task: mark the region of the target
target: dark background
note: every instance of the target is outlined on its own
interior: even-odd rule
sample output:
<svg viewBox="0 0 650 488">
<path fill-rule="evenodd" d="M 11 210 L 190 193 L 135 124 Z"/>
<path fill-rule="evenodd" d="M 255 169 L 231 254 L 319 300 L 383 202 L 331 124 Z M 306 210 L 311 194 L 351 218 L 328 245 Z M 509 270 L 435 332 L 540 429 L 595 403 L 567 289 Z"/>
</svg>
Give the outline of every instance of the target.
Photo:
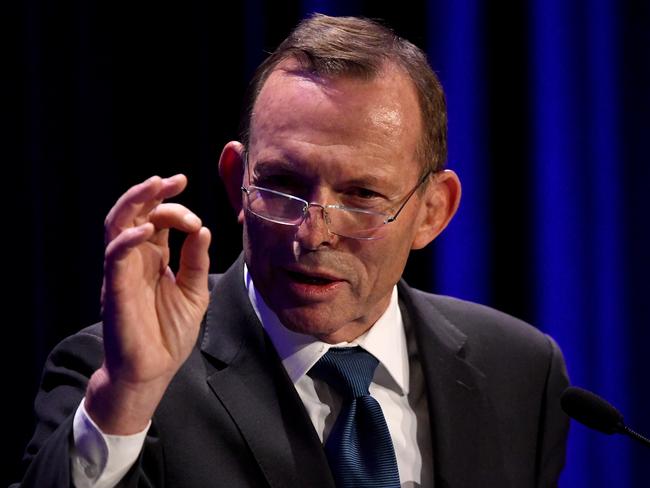
<svg viewBox="0 0 650 488">
<path fill-rule="evenodd" d="M 178 201 L 193 209 L 213 232 L 211 268 L 221 273 L 240 253 L 240 233 L 216 172 L 222 145 L 236 138 L 242 94 L 254 68 L 308 11 L 379 17 L 427 52 L 448 93 L 450 117 L 450 164 L 465 184 L 460 214 L 440 240 L 413 255 L 405 275 L 412 285 L 489 304 L 534 323 L 554 336 L 563 347 L 573 380 L 616 401 L 632 426 L 650 433 L 650 397 L 644 389 L 649 369 L 645 360 L 648 339 L 647 296 L 650 271 L 648 219 L 650 110 L 650 2 L 619 1 L 539 2 L 422 1 L 387 4 L 373 1 L 315 2 L 248 0 L 244 2 L 187 1 L 174 3 L 24 0 L 3 5 L 0 20 L 4 48 L 1 115 L 5 260 L 3 369 L 7 468 L 2 470 L 0 485 L 19 479 L 19 461 L 33 428 L 32 403 L 46 354 L 62 338 L 98 320 L 103 252 L 103 217 L 124 190 L 151 175 L 187 174 L 190 184 Z M 645 486 L 648 454 L 626 440 L 609 439 L 574 425 L 563 486 Z"/>
</svg>

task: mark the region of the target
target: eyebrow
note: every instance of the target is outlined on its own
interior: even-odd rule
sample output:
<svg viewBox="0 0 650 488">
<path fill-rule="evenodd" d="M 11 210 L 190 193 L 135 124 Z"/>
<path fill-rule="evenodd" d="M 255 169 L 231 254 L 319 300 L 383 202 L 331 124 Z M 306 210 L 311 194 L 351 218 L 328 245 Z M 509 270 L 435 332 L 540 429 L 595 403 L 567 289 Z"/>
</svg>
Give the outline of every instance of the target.
<svg viewBox="0 0 650 488">
<path fill-rule="evenodd" d="M 273 158 L 256 161 L 252 174 L 258 177 L 262 177 L 270 175 L 283 174 L 295 176 L 301 178 L 311 178 L 313 175 L 300 170 L 301 165 L 299 160 Z M 372 187 L 385 190 L 389 188 L 394 191 L 398 191 L 392 183 L 390 178 L 376 175 L 371 172 L 345 180 L 340 183 L 345 186 Z"/>
<path fill-rule="evenodd" d="M 256 162 L 254 168 L 254 174 L 259 175 L 267 175 L 267 174 L 280 172 L 285 173 L 297 173 L 296 169 L 297 167 L 296 163 L 285 160 L 279 159 L 272 159 L 268 160 L 261 160 Z"/>
</svg>

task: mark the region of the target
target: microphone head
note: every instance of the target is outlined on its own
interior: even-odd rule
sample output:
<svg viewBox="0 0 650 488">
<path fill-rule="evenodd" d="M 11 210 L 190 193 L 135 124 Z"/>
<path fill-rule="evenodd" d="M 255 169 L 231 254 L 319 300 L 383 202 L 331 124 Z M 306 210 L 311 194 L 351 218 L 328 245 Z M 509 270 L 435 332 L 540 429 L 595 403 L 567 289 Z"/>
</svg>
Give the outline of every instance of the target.
<svg viewBox="0 0 650 488">
<path fill-rule="evenodd" d="M 617 409 L 604 399 L 589 391 L 578 387 L 571 386 L 566 389 L 561 397 L 561 406 L 565 413 L 588 427 L 606 434 L 622 433 L 625 427 L 623 416 Z"/>
</svg>

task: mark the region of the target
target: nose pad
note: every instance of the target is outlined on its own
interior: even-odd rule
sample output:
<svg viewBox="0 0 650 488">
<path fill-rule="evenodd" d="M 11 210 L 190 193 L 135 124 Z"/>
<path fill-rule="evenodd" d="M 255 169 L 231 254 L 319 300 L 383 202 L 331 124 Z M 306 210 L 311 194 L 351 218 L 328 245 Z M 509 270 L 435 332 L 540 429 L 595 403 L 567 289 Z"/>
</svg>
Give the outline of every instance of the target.
<svg viewBox="0 0 650 488">
<path fill-rule="evenodd" d="M 326 209 L 323 205 L 314 203 L 310 203 L 306 211 L 303 223 L 308 222 L 308 225 L 318 225 L 322 221 L 326 227 L 331 223 L 331 219 Z M 315 213 L 320 215 L 320 219 L 316 218 L 311 210 L 315 210 Z"/>
<path fill-rule="evenodd" d="M 317 249 L 320 245 L 330 242 L 333 235 L 329 230 L 329 225 L 331 220 L 326 210 L 322 205 L 316 204 L 310 204 L 310 205 L 301 224 L 296 228 L 295 239 L 303 248 L 310 249 Z M 320 214 L 320 218 L 314 214 Z"/>
<path fill-rule="evenodd" d="M 325 208 L 326 207 L 321 207 L 321 216 L 327 227 L 328 233 L 329 231 L 329 227 L 331 223 L 331 219 L 330 215 Z"/>
</svg>

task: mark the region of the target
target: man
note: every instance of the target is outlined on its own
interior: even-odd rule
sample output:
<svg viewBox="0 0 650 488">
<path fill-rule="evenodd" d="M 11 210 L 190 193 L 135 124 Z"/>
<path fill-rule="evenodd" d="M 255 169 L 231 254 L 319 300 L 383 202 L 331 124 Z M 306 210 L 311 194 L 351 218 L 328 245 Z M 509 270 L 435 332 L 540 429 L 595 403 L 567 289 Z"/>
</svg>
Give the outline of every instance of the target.
<svg viewBox="0 0 650 488">
<path fill-rule="evenodd" d="M 316 16 L 304 21 L 259 69 L 253 83 L 241 141 L 226 144 L 218 168 L 243 228 L 243 255 L 222 277 L 208 276 L 210 233 L 188 208 L 165 201 L 183 191 L 186 177 L 152 178 L 126 191 L 106 218 L 105 280 L 102 292 L 103 322 L 61 342 L 49 358 L 36 404 L 39 425 L 26 453 L 29 463 L 22 486 L 280 486 L 330 487 L 349 486 L 523 487 L 555 485 L 563 464 L 567 422 L 557 401 L 567 382 L 562 355 L 552 340 L 526 324 L 488 308 L 411 289 L 400 279 L 410 250 L 426 246 L 445 228 L 458 207 L 461 186 L 454 172 L 442 169 L 446 158 L 446 118 L 443 92 L 422 51 L 370 20 Z M 177 274 L 169 270 L 168 230 L 187 232 Z M 359 383 L 362 368 L 369 382 L 351 399 L 341 382 Z M 337 372 L 355 370 L 343 379 L 333 378 L 331 364 Z"/>
</svg>

